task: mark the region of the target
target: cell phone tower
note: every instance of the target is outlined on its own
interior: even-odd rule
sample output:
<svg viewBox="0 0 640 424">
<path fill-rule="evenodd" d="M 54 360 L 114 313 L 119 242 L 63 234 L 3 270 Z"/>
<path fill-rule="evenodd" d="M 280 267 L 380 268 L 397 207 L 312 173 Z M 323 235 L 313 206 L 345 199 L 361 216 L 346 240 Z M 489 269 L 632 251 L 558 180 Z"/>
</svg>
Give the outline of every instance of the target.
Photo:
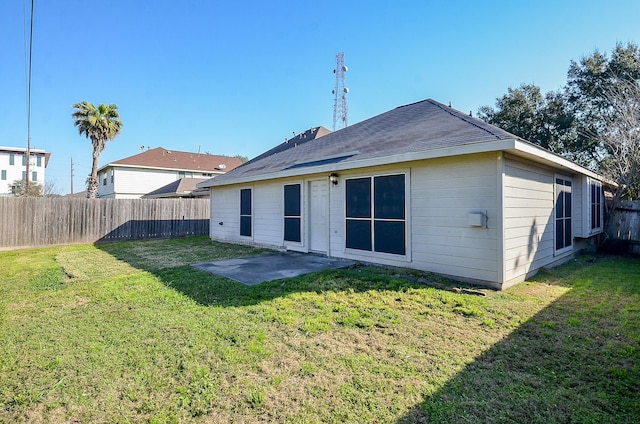
<svg viewBox="0 0 640 424">
<path fill-rule="evenodd" d="M 343 128 L 348 125 L 348 118 L 347 95 L 349 90 L 345 85 L 345 75 L 348 70 L 344 63 L 344 52 L 338 52 L 336 55 L 336 67 L 333 72 L 335 73 L 336 79 L 335 88 L 331 91 L 334 95 L 333 120 L 333 130 Z"/>
</svg>

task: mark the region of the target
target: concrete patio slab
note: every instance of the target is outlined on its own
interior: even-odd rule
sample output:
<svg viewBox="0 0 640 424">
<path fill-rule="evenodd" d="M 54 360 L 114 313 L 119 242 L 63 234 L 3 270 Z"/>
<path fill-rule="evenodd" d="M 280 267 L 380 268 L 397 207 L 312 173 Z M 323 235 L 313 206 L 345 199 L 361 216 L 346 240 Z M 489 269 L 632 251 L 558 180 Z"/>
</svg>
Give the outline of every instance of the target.
<svg viewBox="0 0 640 424">
<path fill-rule="evenodd" d="M 210 273 L 226 277 L 247 285 L 252 285 L 284 278 L 291 278 L 304 274 L 323 270 L 345 268 L 355 264 L 355 261 L 316 255 L 292 252 L 284 252 L 268 255 L 229 259 L 212 262 L 193 264 L 192 266 Z"/>
</svg>

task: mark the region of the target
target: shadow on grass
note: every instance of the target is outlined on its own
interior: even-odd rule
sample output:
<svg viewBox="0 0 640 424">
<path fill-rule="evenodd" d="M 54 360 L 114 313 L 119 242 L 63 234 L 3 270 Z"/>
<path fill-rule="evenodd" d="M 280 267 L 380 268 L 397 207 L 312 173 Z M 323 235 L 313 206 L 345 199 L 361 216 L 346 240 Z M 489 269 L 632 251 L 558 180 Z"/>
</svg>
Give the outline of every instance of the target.
<svg viewBox="0 0 640 424">
<path fill-rule="evenodd" d="M 435 393 L 429 396 L 398 422 L 473 423 L 479 422 L 540 423 L 569 423 L 598 422 L 625 423 L 640 422 L 640 259 L 601 257 L 593 265 L 580 258 L 575 264 L 548 271 L 542 271 L 535 280 L 540 283 L 557 284 L 558 276 L 569 291 L 473 361 Z"/>
<path fill-rule="evenodd" d="M 572 264 L 539 273 L 535 283 L 564 286 L 567 292 L 475 359 L 435 392 L 429 394 L 398 422 L 474 423 L 479 422 L 543 423 L 596 422 L 640 422 L 640 258 L 599 257 L 592 263 L 584 256 Z M 265 253 L 269 251 L 202 240 L 187 239 L 154 245 L 146 249 L 139 244 L 105 244 L 98 247 L 139 269 L 153 273 L 167 286 L 187 296 L 202 305 L 227 306 L 252 305 L 297 292 L 396 290 L 425 286 L 398 278 L 397 271 L 389 268 L 361 267 L 335 271 L 326 271 L 249 286 L 195 269 L 186 264 Z"/>
<path fill-rule="evenodd" d="M 438 276 L 412 271 L 403 272 L 403 277 L 407 279 L 398 278 L 397 271 L 391 269 L 357 265 L 346 269 L 315 272 L 292 278 L 282 279 L 248 286 L 225 277 L 215 275 L 194 268 L 188 264 L 273 253 L 274 251 L 233 244 L 213 242 L 205 238 L 187 238 L 163 241 L 111 243 L 95 244 L 99 249 L 134 267 L 155 274 L 164 285 L 189 297 L 201 305 L 232 306 L 245 306 L 252 305 L 297 292 L 314 292 L 351 290 L 357 292 L 372 290 L 401 290 L 411 287 L 424 287 L 423 284 L 410 281 L 418 279 L 404 274 L 412 274 L 422 277 L 426 276 L 444 285 L 460 285 Z"/>
</svg>

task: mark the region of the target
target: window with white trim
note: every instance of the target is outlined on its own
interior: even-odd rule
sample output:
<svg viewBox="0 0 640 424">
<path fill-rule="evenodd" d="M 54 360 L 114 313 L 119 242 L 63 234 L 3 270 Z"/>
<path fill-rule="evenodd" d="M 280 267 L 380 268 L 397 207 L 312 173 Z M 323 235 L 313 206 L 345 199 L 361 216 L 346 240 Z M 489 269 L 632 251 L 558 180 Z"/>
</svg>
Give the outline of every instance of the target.
<svg viewBox="0 0 640 424">
<path fill-rule="evenodd" d="M 555 211 L 555 248 L 556 252 L 568 250 L 572 247 L 573 234 L 572 231 L 572 181 L 558 176 L 555 181 L 556 200 Z"/>
<path fill-rule="evenodd" d="M 602 190 L 602 186 L 601 182 L 593 180 L 589 182 L 590 198 L 590 213 L 591 217 L 590 222 L 590 232 L 595 232 L 602 229 L 603 201 L 602 203 L 603 195 Z"/>
<path fill-rule="evenodd" d="M 240 235 L 250 237 L 252 234 L 252 189 L 240 189 Z"/>
<path fill-rule="evenodd" d="M 353 249 L 400 255 L 406 255 L 406 220 L 405 187 L 405 174 L 396 174 L 348 179 L 345 180 L 346 226 L 346 248 Z"/>
<path fill-rule="evenodd" d="M 301 242 L 301 184 L 290 184 L 288 185 L 284 185 L 284 240 L 286 241 Z"/>
</svg>

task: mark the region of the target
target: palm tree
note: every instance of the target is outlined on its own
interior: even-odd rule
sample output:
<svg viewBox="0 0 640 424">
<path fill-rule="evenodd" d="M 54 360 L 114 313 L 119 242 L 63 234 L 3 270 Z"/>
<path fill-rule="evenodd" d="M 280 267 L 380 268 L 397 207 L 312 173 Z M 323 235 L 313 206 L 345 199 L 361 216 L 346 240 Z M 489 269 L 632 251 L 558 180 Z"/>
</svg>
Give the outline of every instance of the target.
<svg viewBox="0 0 640 424">
<path fill-rule="evenodd" d="M 106 142 L 114 139 L 120 132 L 122 125 L 116 104 L 107 105 L 101 104 L 96 108 L 91 102 L 83 101 L 72 106 L 75 110 L 72 115 L 74 119 L 74 126 L 78 127 L 79 135 L 84 135 L 92 141 L 93 151 L 93 158 L 91 174 L 87 181 L 87 198 L 95 198 L 97 195 L 98 184 L 97 177 L 98 160 L 100 153 L 106 148 Z"/>
</svg>

